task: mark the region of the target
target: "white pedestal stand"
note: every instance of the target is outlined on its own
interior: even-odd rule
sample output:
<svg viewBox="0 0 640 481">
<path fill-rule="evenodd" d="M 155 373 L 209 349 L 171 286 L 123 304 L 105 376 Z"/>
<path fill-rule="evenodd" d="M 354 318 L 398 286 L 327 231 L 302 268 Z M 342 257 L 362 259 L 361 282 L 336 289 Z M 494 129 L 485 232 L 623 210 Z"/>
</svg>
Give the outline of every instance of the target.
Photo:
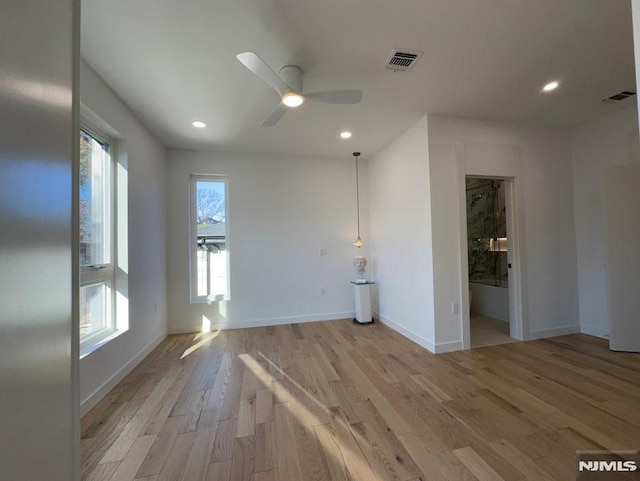
<svg viewBox="0 0 640 481">
<path fill-rule="evenodd" d="M 354 281 L 350 281 L 354 285 L 355 297 L 355 304 L 356 316 L 353 322 L 357 324 L 371 324 L 375 321 L 372 318 L 371 310 L 370 289 L 371 285 L 375 284 L 375 282 L 368 281 L 364 283 L 357 283 Z"/>
</svg>

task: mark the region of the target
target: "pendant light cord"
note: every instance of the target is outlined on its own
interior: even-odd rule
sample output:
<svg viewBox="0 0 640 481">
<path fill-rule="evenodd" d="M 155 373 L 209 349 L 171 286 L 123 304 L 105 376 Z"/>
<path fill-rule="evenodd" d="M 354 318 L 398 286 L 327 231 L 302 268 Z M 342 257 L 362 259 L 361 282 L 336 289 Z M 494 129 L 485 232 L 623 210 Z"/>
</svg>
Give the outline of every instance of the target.
<svg viewBox="0 0 640 481">
<path fill-rule="evenodd" d="M 357 209 L 357 230 L 358 238 L 360 238 L 360 228 L 359 207 L 359 178 L 358 159 L 359 153 L 354 153 L 354 154 L 356 161 L 356 187 Z"/>
<path fill-rule="evenodd" d="M 359 194 L 359 168 L 358 157 L 360 156 L 360 152 L 354 152 L 353 155 L 355 158 L 356 180 L 356 191 L 357 213 L 357 230 L 358 230 L 356 242 L 354 244 L 358 249 L 363 245 L 362 241 L 360 237 L 360 217 Z"/>
</svg>

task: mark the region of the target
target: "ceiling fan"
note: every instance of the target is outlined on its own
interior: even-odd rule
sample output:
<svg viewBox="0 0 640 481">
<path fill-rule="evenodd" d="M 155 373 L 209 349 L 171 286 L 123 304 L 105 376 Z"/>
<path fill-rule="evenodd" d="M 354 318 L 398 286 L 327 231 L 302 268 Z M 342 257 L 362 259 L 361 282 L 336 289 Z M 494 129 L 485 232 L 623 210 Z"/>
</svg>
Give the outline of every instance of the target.
<svg viewBox="0 0 640 481">
<path fill-rule="evenodd" d="M 241 63 L 275 90 L 280 95 L 282 102 L 262 124 L 263 127 L 273 127 L 286 112 L 288 108 L 294 108 L 300 105 L 306 100 L 335 104 L 356 104 L 360 102 L 363 94 L 361 90 L 345 90 L 309 93 L 302 94 L 302 84 L 303 72 L 300 67 L 293 65 L 283 66 L 278 75 L 256 54 L 252 52 L 244 52 L 236 56 Z"/>
</svg>

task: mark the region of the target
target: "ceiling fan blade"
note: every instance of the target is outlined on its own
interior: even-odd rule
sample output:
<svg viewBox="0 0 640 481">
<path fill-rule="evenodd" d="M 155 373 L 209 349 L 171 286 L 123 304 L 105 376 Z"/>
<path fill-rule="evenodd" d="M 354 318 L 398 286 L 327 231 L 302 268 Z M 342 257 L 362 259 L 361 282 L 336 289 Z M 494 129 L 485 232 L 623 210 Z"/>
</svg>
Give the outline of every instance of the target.
<svg viewBox="0 0 640 481">
<path fill-rule="evenodd" d="M 247 68 L 257 76 L 273 88 L 282 96 L 286 93 L 290 92 L 291 90 L 269 66 L 256 54 L 252 52 L 246 52 L 236 55 L 237 59 Z"/>
<path fill-rule="evenodd" d="M 262 127 L 271 127 L 275 125 L 282 117 L 286 113 L 288 109 L 284 104 L 280 104 L 266 120 L 262 123 Z"/>
<path fill-rule="evenodd" d="M 364 93 L 360 90 L 344 90 L 340 91 L 316 92 L 314 93 L 304 94 L 304 98 L 320 102 L 335 104 L 358 104 L 361 100 Z"/>
</svg>

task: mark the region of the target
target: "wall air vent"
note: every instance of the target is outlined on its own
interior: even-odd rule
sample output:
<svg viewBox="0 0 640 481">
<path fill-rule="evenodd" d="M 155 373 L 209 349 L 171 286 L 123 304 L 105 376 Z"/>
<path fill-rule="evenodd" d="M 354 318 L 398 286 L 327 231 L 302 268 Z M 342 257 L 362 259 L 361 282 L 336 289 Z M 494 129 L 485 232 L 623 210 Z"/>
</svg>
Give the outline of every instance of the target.
<svg viewBox="0 0 640 481">
<path fill-rule="evenodd" d="M 601 100 L 602 103 L 611 104 L 613 104 L 621 101 L 625 99 L 636 95 L 636 92 L 632 90 L 625 90 L 623 91 L 618 93 L 607 98 Z"/>
<path fill-rule="evenodd" d="M 424 52 L 405 49 L 401 49 L 395 48 L 385 62 L 385 68 L 395 71 L 409 71 L 415 63 L 421 56 Z"/>
</svg>

